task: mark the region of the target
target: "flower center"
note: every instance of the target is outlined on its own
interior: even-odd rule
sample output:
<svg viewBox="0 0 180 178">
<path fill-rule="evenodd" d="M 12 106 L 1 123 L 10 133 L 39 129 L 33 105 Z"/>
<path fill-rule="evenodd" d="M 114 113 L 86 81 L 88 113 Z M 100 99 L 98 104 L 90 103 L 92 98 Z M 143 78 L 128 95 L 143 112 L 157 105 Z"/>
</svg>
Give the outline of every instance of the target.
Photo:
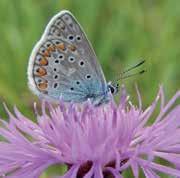
<svg viewBox="0 0 180 178">
<path fill-rule="evenodd" d="M 92 161 L 88 161 L 86 162 L 80 166 L 78 171 L 77 173 L 77 177 L 75 178 L 82 178 L 89 172 L 93 165 L 93 162 Z M 111 161 L 105 165 L 103 169 L 103 178 L 114 178 L 114 175 L 110 172 L 112 171 L 110 171 L 105 168 L 112 167 L 110 168 L 114 168 L 116 167 L 116 163 L 115 161 Z M 126 160 L 121 161 L 120 166 L 124 165 L 128 160 L 129 159 L 124 159 Z M 68 171 L 72 166 L 72 164 L 67 164 L 68 168 Z M 122 173 L 120 172 L 119 172 L 120 174 Z M 94 176 L 91 177 L 94 178 Z"/>
<path fill-rule="evenodd" d="M 108 170 L 104 170 L 103 173 L 103 177 L 106 178 L 114 178 L 114 175 L 109 171 Z"/>
<path fill-rule="evenodd" d="M 93 164 L 93 162 L 91 161 L 87 161 L 87 162 L 81 165 L 79 169 L 77 174 L 77 178 L 83 178 L 86 173 L 89 172 L 89 171 L 91 168 Z"/>
</svg>

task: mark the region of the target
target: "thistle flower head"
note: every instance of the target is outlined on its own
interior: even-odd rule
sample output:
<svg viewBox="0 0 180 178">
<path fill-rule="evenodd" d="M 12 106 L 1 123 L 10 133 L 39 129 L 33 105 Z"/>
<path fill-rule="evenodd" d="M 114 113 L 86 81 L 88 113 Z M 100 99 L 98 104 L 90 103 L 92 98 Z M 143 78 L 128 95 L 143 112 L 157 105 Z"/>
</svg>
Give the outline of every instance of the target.
<svg viewBox="0 0 180 178">
<path fill-rule="evenodd" d="M 15 115 L 12 115 L 8 110 L 9 118 L 8 122 L 1 120 L 0 134 L 2 138 L 0 142 L 0 176 L 12 178 L 38 178 L 47 167 L 54 164 L 66 164 L 68 168 L 67 172 L 60 178 L 114 178 L 123 177 L 122 172 L 131 167 L 134 178 L 138 178 L 140 170 L 142 170 L 146 178 L 152 178 L 158 177 L 158 171 L 173 176 L 179 176 L 180 172 L 179 168 L 180 162 L 180 119 L 178 114 L 180 114 L 180 105 L 171 108 L 180 95 L 179 91 L 166 105 L 164 101 L 164 94 L 161 88 L 154 102 L 146 109 L 142 111 L 140 95 L 139 98 L 140 106 L 136 107 L 128 102 L 126 94 L 123 94 L 119 106 L 112 101 L 108 104 L 100 107 L 94 107 L 88 102 L 81 107 L 77 106 L 73 104 L 67 105 L 61 102 L 56 108 L 51 105 L 43 103 L 42 108 L 42 114 L 37 116 L 37 123 L 34 123 L 24 116 L 15 108 Z M 152 114 L 160 99 L 161 105 L 159 114 L 154 120 L 152 124 L 148 124 L 149 120 L 152 119 Z M 162 158 L 171 164 L 166 164 L 158 163 L 156 158 Z"/>
</svg>

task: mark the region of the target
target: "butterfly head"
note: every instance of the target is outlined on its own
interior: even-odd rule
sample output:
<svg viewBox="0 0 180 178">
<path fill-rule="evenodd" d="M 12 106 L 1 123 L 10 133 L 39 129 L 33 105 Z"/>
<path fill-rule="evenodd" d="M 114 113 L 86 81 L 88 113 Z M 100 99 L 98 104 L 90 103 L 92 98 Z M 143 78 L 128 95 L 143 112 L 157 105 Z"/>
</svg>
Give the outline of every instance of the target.
<svg viewBox="0 0 180 178">
<path fill-rule="evenodd" d="M 119 89 L 119 83 L 115 82 L 116 83 L 109 82 L 107 88 L 108 86 L 108 91 L 112 94 L 114 95 L 118 93 Z"/>
<path fill-rule="evenodd" d="M 111 94 L 114 95 L 118 93 L 119 89 L 119 85 L 116 81 L 116 83 L 109 82 L 107 85 L 107 92 L 106 92 L 103 94 L 99 95 L 95 97 L 92 97 L 91 100 L 94 106 L 100 106 L 101 104 L 105 104 L 109 102 L 111 98 L 110 96 Z"/>
</svg>

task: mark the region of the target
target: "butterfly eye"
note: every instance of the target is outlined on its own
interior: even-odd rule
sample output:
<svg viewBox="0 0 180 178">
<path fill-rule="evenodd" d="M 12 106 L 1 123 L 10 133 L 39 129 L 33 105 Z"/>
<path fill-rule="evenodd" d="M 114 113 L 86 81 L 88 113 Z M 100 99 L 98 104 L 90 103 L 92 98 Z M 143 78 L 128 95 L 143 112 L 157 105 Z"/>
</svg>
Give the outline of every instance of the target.
<svg viewBox="0 0 180 178">
<path fill-rule="evenodd" d="M 71 55 L 68 59 L 69 62 L 73 63 L 75 60 L 76 59 L 72 56 Z"/>
<path fill-rule="evenodd" d="M 114 85 L 110 84 L 108 86 L 109 91 L 113 94 L 116 94 L 118 92 L 119 84 L 112 84 Z"/>
<path fill-rule="evenodd" d="M 115 91 L 114 87 L 110 87 L 110 90 L 113 95 Z"/>
<path fill-rule="evenodd" d="M 84 61 L 80 61 L 79 64 L 80 66 L 84 66 Z"/>
<path fill-rule="evenodd" d="M 91 75 L 87 74 L 89 75 L 86 75 L 86 79 L 91 79 Z"/>
</svg>

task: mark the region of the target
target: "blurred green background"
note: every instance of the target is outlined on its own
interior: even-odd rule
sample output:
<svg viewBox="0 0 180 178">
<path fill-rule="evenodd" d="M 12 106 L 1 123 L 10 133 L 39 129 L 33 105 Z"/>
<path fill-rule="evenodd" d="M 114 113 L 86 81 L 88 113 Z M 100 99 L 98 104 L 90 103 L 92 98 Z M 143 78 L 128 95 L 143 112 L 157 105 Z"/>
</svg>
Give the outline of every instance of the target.
<svg viewBox="0 0 180 178">
<path fill-rule="evenodd" d="M 34 45 L 42 34 L 46 25 L 53 15 L 64 9 L 70 10 L 76 17 L 84 29 L 95 50 L 104 71 L 107 80 L 114 79 L 124 69 L 138 62 L 142 59 L 146 60 L 144 67 L 147 71 L 144 75 L 130 78 L 123 81 L 134 101 L 136 94 L 134 88 L 134 83 L 137 83 L 142 94 L 143 102 L 145 107 L 151 103 L 157 93 L 159 85 L 163 84 L 168 100 L 179 88 L 180 84 L 180 0 L 88 0 L 19 0 L 0 0 L 0 103 L 5 102 L 11 107 L 16 104 L 23 113 L 28 116 L 32 116 L 33 110 L 33 102 L 37 101 L 37 97 L 30 92 L 27 85 L 27 73 L 26 75 L 28 60 L 29 56 Z M 0 116 L 6 116 L 1 103 L 0 112 Z"/>
</svg>

